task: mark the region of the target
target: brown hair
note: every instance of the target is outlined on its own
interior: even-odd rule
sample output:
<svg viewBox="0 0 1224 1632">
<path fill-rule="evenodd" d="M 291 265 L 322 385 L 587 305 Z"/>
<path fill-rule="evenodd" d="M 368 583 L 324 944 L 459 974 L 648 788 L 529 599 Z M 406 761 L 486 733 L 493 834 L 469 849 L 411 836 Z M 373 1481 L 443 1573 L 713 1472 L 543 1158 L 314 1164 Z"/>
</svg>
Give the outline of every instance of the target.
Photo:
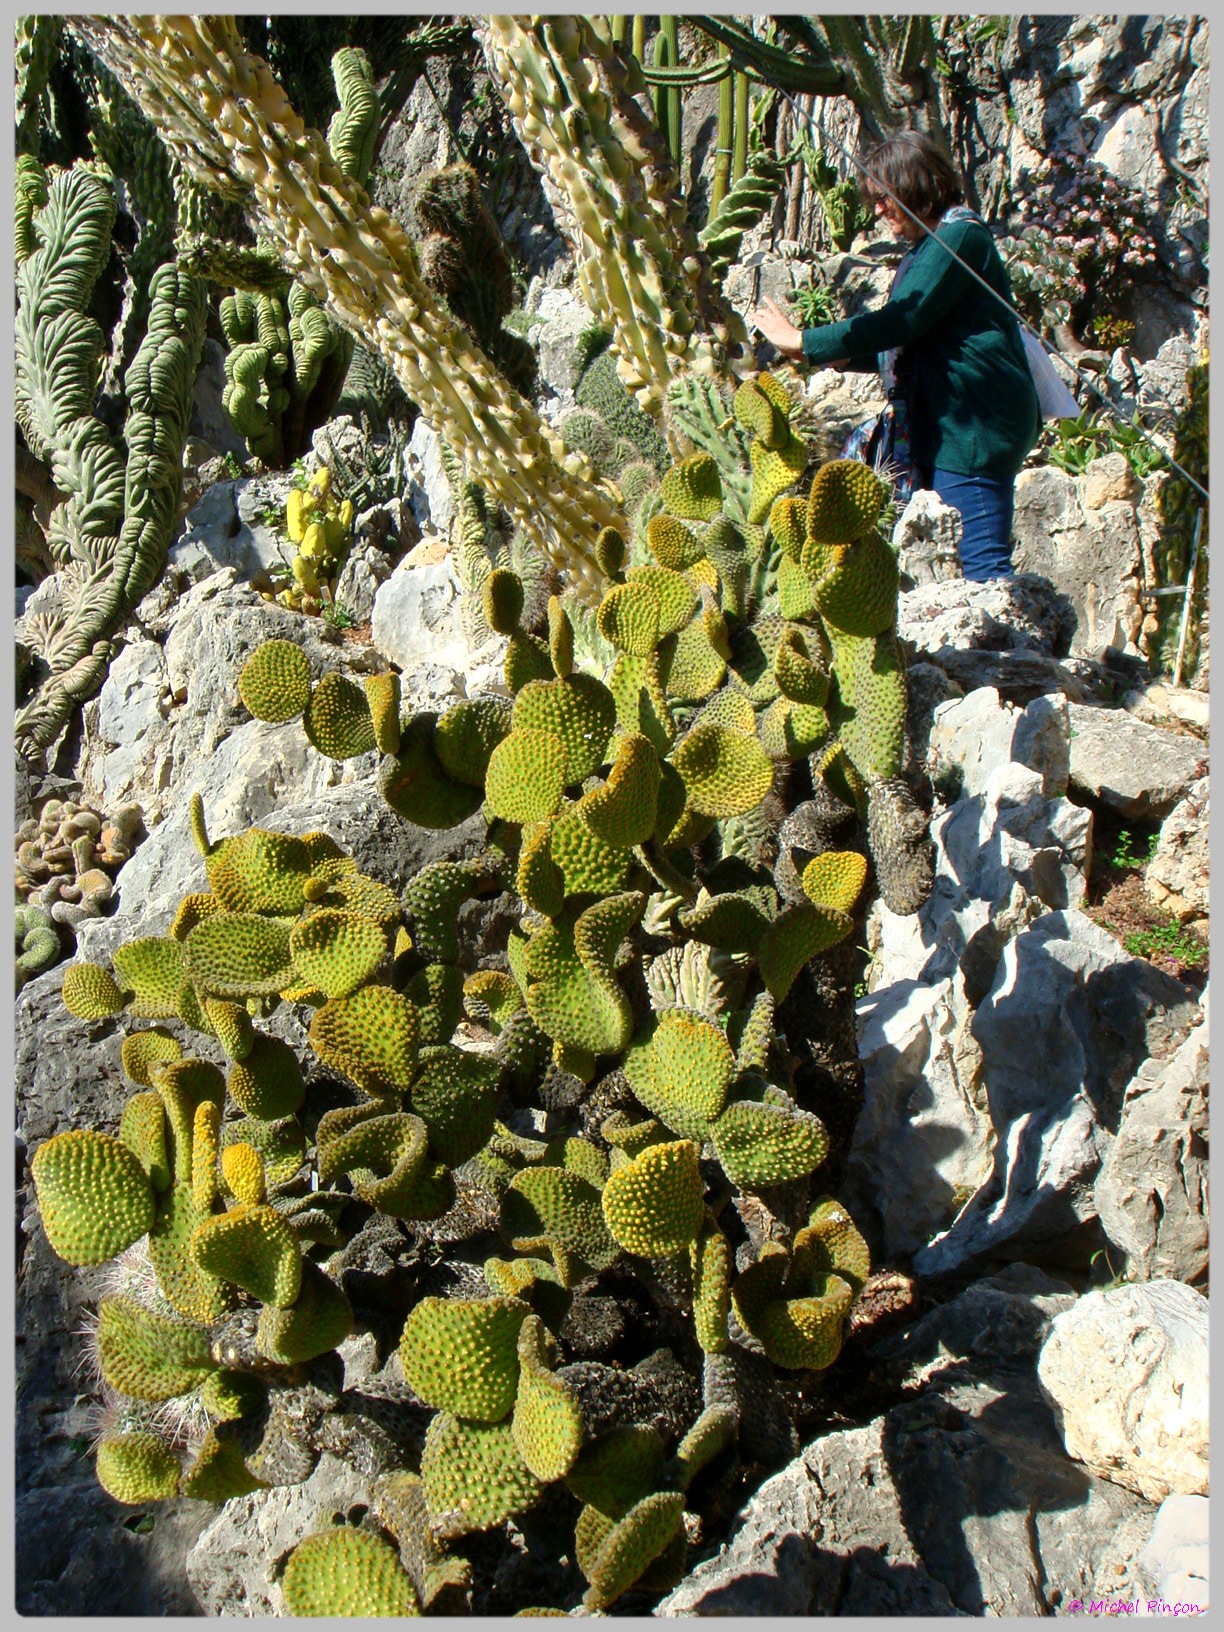
<svg viewBox="0 0 1224 1632">
<path fill-rule="evenodd" d="M 949 158 L 929 136 L 919 132 L 902 132 L 888 138 L 873 149 L 865 162 L 864 189 L 869 200 L 892 195 L 923 221 L 939 215 L 951 205 L 963 202 L 964 196 L 962 184 Z"/>
</svg>

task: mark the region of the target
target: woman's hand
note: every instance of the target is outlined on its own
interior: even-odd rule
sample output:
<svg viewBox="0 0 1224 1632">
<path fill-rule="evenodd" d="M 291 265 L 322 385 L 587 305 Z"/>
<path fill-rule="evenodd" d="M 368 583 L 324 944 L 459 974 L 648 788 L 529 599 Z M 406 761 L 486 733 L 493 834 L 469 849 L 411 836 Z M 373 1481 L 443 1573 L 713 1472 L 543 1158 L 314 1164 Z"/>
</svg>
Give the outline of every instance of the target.
<svg viewBox="0 0 1224 1632">
<path fill-rule="evenodd" d="M 760 308 L 751 314 L 750 321 L 771 344 L 784 355 L 797 358 L 803 356 L 802 332 L 793 326 L 778 306 L 770 299 L 766 298 Z"/>
</svg>

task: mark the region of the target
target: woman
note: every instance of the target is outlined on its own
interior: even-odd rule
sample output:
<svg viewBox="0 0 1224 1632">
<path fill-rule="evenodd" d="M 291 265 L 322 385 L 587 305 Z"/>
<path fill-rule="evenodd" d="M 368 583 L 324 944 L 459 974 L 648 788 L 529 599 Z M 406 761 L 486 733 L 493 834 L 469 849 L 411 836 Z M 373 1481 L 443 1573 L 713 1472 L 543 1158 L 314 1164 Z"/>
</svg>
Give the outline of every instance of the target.
<svg viewBox="0 0 1224 1632">
<path fill-rule="evenodd" d="M 986 224 L 960 205 L 964 194 L 949 160 L 925 134 L 903 132 L 879 145 L 867 160 L 865 190 L 888 228 L 915 247 L 901 261 L 885 308 L 801 333 L 769 299 L 751 319 L 781 353 L 819 365 L 859 371 L 879 369 L 894 397 L 900 392 L 907 401 L 914 479 L 961 513 L 963 530 L 959 548 L 965 578 L 979 581 L 1011 575 L 1011 535 L 1015 477 L 1041 432 L 1041 411 L 1016 320 L 940 246 L 945 244 L 1011 306 L 1008 277 Z M 932 237 L 893 202 L 894 196 L 936 236 Z"/>
</svg>

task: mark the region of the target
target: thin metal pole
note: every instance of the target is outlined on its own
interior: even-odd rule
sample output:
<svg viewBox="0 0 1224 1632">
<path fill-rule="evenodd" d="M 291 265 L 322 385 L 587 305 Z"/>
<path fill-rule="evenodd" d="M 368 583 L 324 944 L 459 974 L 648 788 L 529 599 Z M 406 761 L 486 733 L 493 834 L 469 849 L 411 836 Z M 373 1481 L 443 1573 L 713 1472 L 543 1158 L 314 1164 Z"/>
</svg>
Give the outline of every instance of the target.
<svg viewBox="0 0 1224 1632">
<path fill-rule="evenodd" d="M 1180 626 L 1177 654 L 1173 678 L 1174 689 L 1180 685 L 1182 668 L 1187 637 L 1189 620 L 1204 512 L 1204 508 L 1200 507 L 1197 513 L 1192 545 L 1192 549 Z"/>
</svg>

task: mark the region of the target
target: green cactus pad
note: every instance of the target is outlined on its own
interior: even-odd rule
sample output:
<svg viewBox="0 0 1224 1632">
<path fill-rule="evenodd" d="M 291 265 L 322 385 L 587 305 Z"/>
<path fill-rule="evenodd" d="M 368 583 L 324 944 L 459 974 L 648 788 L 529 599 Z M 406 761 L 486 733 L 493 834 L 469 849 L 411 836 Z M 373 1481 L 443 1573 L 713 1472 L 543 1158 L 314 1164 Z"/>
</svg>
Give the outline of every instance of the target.
<svg viewBox="0 0 1224 1632">
<path fill-rule="evenodd" d="M 232 1065 L 227 1082 L 229 1092 L 241 1110 L 250 1116 L 265 1121 L 271 1121 L 294 1114 L 304 1102 L 305 1085 L 295 1051 L 279 1039 L 258 1033 L 245 1059 Z"/>
<path fill-rule="evenodd" d="M 524 1321 L 518 1336 L 519 1380 L 511 1427 L 515 1444 L 526 1467 L 544 1483 L 563 1477 L 574 1463 L 583 1439 L 583 1418 L 574 1395 L 552 1371 L 550 1364 L 550 1344 L 540 1317 L 532 1314 Z"/>
<path fill-rule="evenodd" d="M 756 735 L 756 716 L 750 701 L 743 693 L 725 687 L 709 699 L 702 710 L 696 723 L 721 725 L 749 736 Z"/>
<path fill-rule="evenodd" d="M 329 1184 L 338 1173 L 351 1173 L 357 1199 L 393 1217 L 417 1217 L 423 1193 L 420 1182 L 428 1178 L 427 1130 L 419 1117 L 398 1111 L 385 1115 L 370 1114 L 378 1108 L 362 1105 L 329 1111 L 320 1119 L 317 1135 L 320 1182 Z"/>
<path fill-rule="evenodd" d="M 764 1072 L 770 1045 L 774 1038 L 775 998 L 766 990 L 757 995 L 739 1033 L 736 1057 L 736 1073 L 750 1071 Z"/>
<path fill-rule="evenodd" d="M 111 1296 L 100 1301 L 97 1337 L 99 1367 L 107 1383 L 127 1398 L 161 1402 L 193 1391 L 217 1366 L 211 1355 L 207 1327 L 187 1324 L 152 1313 L 130 1296 Z"/>
<path fill-rule="evenodd" d="M 223 1149 L 234 1143 L 243 1142 L 252 1145 L 263 1159 L 268 1184 L 274 1187 L 287 1183 L 297 1174 L 305 1158 L 305 1139 L 301 1127 L 292 1116 L 267 1122 L 247 1115 L 222 1126 L 221 1143 Z"/>
<path fill-rule="evenodd" d="M 616 586 L 606 594 L 600 605 L 597 617 L 597 626 L 601 635 L 619 651 L 637 657 L 647 657 L 658 644 L 660 637 L 661 607 L 658 596 L 649 585 L 638 583 L 625 583 Z"/>
<path fill-rule="evenodd" d="M 828 693 L 828 676 L 811 659 L 803 641 L 797 630 L 790 630 L 778 643 L 774 658 L 775 676 L 781 695 L 798 703 L 823 707 Z"/>
<path fill-rule="evenodd" d="M 524 1463 L 515 1445 L 510 1423 L 485 1424 L 464 1421 L 442 1410 L 430 1422 L 421 1459 L 421 1474 L 435 1531 L 451 1538 L 500 1526 L 508 1518 L 533 1506 L 544 1488 Z"/>
<path fill-rule="evenodd" d="M 110 973 L 101 966 L 88 963 L 74 963 L 65 970 L 61 994 L 65 1006 L 74 1017 L 89 1021 L 100 1020 L 123 1011 L 125 1002 L 123 992 Z"/>
<path fill-rule="evenodd" d="M 867 858 L 858 851 L 828 851 L 811 860 L 804 869 L 801 881 L 805 893 L 816 907 L 848 913 L 852 911 L 861 893 L 867 874 Z"/>
<path fill-rule="evenodd" d="M 166 1119 L 161 1099 L 155 1091 L 133 1095 L 125 1106 L 121 1119 L 119 1136 L 122 1142 L 139 1160 L 155 1191 L 162 1192 L 169 1188 L 173 1177 L 166 1136 Z"/>
<path fill-rule="evenodd" d="M 254 1046 L 257 1035 L 249 1012 L 244 1005 L 218 998 L 206 998 L 203 1003 L 203 1010 L 213 1031 L 231 1061 L 245 1060 Z"/>
<path fill-rule="evenodd" d="M 485 580 L 481 590 L 481 600 L 484 616 L 491 629 L 498 634 L 509 636 L 517 629 L 522 612 L 524 597 L 523 584 L 514 572 L 495 568 Z"/>
<path fill-rule="evenodd" d="M 774 1363 L 788 1369 L 824 1369 L 836 1359 L 841 1349 L 844 1322 L 852 1297 L 852 1290 L 845 1281 L 831 1274 L 812 1296 L 775 1301 L 767 1305 L 760 1315 L 754 1333 Z"/>
<path fill-rule="evenodd" d="M 105 1491 L 115 1500 L 125 1505 L 134 1506 L 175 1497 L 179 1493 L 180 1463 L 172 1449 L 154 1433 L 141 1431 L 106 1436 L 99 1444 L 96 1461 L 97 1478 Z"/>
<path fill-rule="evenodd" d="M 557 678 L 564 679 L 572 673 L 574 664 L 574 631 L 568 615 L 557 596 L 553 595 L 549 598 L 547 611 L 549 627 L 549 649 L 552 667 Z"/>
<path fill-rule="evenodd" d="M 412 1108 L 427 1126 L 432 1154 L 452 1168 L 462 1165 L 486 1144 L 493 1131 L 500 1073 L 498 1063 L 492 1058 L 448 1045 L 421 1051 L 419 1073 L 411 1087 Z"/>
<path fill-rule="evenodd" d="M 536 637 L 517 631 L 508 640 L 504 669 L 505 684 L 511 694 L 516 695 L 525 686 L 535 680 L 546 681 L 556 677 L 548 647 Z"/>
<path fill-rule="evenodd" d="M 888 497 L 888 486 L 869 466 L 860 461 L 843 459 L 828 462 L 816 473 L 808 496 L 807 535 L 818 543 L 833 544 L 850 544 L 876 526 Z"/>
<path fill-rule="evenodd" d="M 649 519 L 646 530 L 648 545 L 659 565 L 674 572 L 682 572 L 702 558 L 704 551 L 702 539 L 673 514 L 659 513 Z"/>
<path fill-rule="evenodd" d="M 766 448 L 775 449 L 784 445 L 790 434 L 788 409 L 790 396 L 767 374 L 762 374 L 756 381 L 743 381 L 734 394 L 732 408 L 737 423 Z"/>
<path fill-rule="evenodd" d="M 693 907 L 680 910 L 679 921 L 693 938 L 705 944 L 731 952 L 754 953 L 776 911 L 776 894 L 767 886 L 710 896 L 702 892 Z"/>
<path fill-rule="evenodd" d="M 589 1613 L 606 1609 L 641 1578 L 649 1567 L 673 1542 L 683 1526 L 684 1495 L 679 1492 L 658 1492 L 641 1500 L 612 1528 L 584 1569 L 590 1585 L 582 1606 Z"/>
<path fill-rule="evenodd" d="M 181 901 L 167 933 L 173 940 L 184 941 L 191 930 L 202 918 L 224 910 L 221 901 L 212 893 L 196 892 L 185 896 Z"/>
<path fill-rule="evenodd" d="M 784 1183 L 812 1172 L 826 1159 L 830 1143 L 826 1129 L 816 1116 L 790 1114 L 779 1107 L 743 1099 L 729 1104 L 712 1128 L 712 1137 L 721 1164 L 730 1181 L 743 1189 L 756 1190 Z"/>
<path fill-rule="evenodd" d="M 752 443 L 750 450 L 752 477 L 747 519 L 749 523 L 757 524 L 765 522 L 777 498 L 802 477 L 808 461 L 807 446 L 803 439 L 792 435 L 788 441 L 776 449 L 767 448 L 759 440 Z"/>
<path fill-rule="evenodd" d="M 373 977 L 387 955 L 386 938 L 380 926 L 356 913 L 323 907 L 297 923 L 291 933 L 289 947 L 294 969 L 299 978 L 320 990 L 330 999 L 348 996 Z"/>
<path fill-rule="evenodd" d="M 122 1141 L 89 1129 L 58 1133 L 39 1147 L 30 1163 L 42 1220 L 49 1243 L 60 1258 L 79 1267 L 103 1263 L 131 1245 L 151 1228 L 155 1218 L 154 1191 L 140 1160 Z"/>
<path fill-rule="evenodd" d="M 401 994 L 386 986 L 367 986 L 347 997 L 332 999 L 314 1012 L 309 1033 L 309 1043 L 322 1062 L 344 1073 L 371 1097 L 407 1092 L 415 1072 L 421 1025 L 415 1006 Z"/>
<path fill-rule="evenodd" d="M 217 1177 L 218 1137 L 221 1119 L 221 1108 L 215 1101 L 203 1100 L 194 1109 L 191 1143 L 191 1181 L 193 1196 L 199 1208 L 209 1210 L 217 1198 L 218 1190 Z"/>
<path fill-rule="evenodd" d="M 747 812 L 759 804 L 773 785 L 773 768 L 760 743 L 724 726 L 705 724 L 695 727 L 675 749 L 671 762 L 684 780 L 689 803 L 698 814 L 715 817 L 727 817 Z"/>
<path fill-rule="evenodd" d="M 766 710 L 760 720 L 760 738 L 762 746 L 771 759 L 788 761 L 805 757 L 815 751 L 829 737 L 830 727 L 828 716 L 823 708 L 794 702 L 786 697 L 778 697 Z"/>
<path fill-rule="evenodd" d="M 459 702 L 447 709 L 438 719 L 434 729 L 433 747 L 443 770 L 457 782 L 484 789 L 491 756 L 500 743 L 509 735 L 511 727 L 511 706 L 501 698 Z"/>
<path fill-rule="evenodd" d="M 895 776 L 901 768 L 904 752 L 904 730 L 906 706 L 906 686 L 903 662 L 896 638 L 891 632 L 872 637 L 851 637 L 831 628 L 838 696 L 830 709 L 830 718 L 857 772 L 865 782 Z"/>
<path fill-rule="evenodd" d="M 290 1365 L 309 1361 L 338 1347 L 352 1330 L 353 1315 L 351 1305 L 341 1288 L 310 1260 L 304 1260 L 300 1291 L 292 1306 L 286 1309 L 268 1306 L 261 1311 L 256 1336 L 256 1348 L 261 1355 L 277 1364 Z"/>
<path fill-rule="evenodd" d="M 415 714 L 402 726 L 400 746 L 396 754 L 384 759 L 379 770 L 379 789 L 386 803 L 407 821 L 431 829 L 450 828 L 464 821 L 478 809 L 483 799 L 479 789 L 455 780 L 445 772 L 434 748 L 435 717 L 430 713 Z"/>
<path fill-rule="evenodd" d="M 398 1348 L 406 1379 L 420 1399 L 437 1410 L 452 1412 L 472 1421 L 495 1423 L 506 1417 L 514 1405 L 519 1375 L 517 1344 L 520 1327 L 531 1312 L 527 1304 L 511 1297 L 474 1300 L 423 1298 L 410 1313 Z"/>
<path fill-rule="evenodd" d="M 602 1196 L 603 1212 L 611 1235 L 627 1251 L 646 1258 L 660 1258 L 684 1250 L 697 1235 L 704 1216 L 703 1186 L 698 1167 L 698 1147 L 690 1140 L 653 1145 L 610 1175 Z"/>
<path fill-rule="evenodd" d="M 847 1282 L 857 1295 L 871 1271 L 869 1248 L 845 1207 L 833 1197 L 821 1197 L 813 1206 L 807 1227 L 795 1236 L 794 1257 L 804 1255 L 809 1274 L 832 1272 Z"/>
<path fill-rule="evenodd" d="M 183 972 L 201 992 L 216 997 L 245 1000 L 254 997 L 275 995 L 293 983 L 294 974 L 290 953 L 290 928 L 285 922 L 251 913 L 228 912 L 202 920 L 182 944 Z"/>
<path fill-rule="evenodd" d="M 314 687 L 302 722 L 307 738 L 318 751 L 328 757 L 339 760 L 356 757 L 376 749 L 377 743 L 369 702 L 363 687 L 342 674 L 329 673 Z"/>
<path fill-rule="evenodd" d="M 560 807 L 564 789 L 569 779 L 569 755 L 563 738 L 550 730 L 515 728 L 494 750 L 489 761 L 485 796 L 491 809 L 504 820 L 522 824 L 538 822 L 552 816 Z"/>
<path fill-rule="evenodd" d="M 398 674 L 390 672 L 362 678 L 363 687 L 371 719 L 376 747 L 380 753 L 393 755 L 398 752 L 401 739 L 400 722 L 401 682 Z"/>
<path fill-rule="evenodd" d="M 572 1293 L 562 1285 L 560 1276 L 554 1265 L 539 1258 L 516 1258 L 505 1260 L 494 1257 L 486 1260 L 483 1269 L 486 1280 L 494 1294 L 524 1300 L 552 1332 L 558 1331 L 570 1307 Z"/>
<path fill-rule="evenodd" d="M 246 1372 L 224 1368 L 219 1368 L 212 1371 L 200 1387 L 200 1400 L 211 1418 L 218 1421 L 231 1421 L 256 1414 L 268 1395 L 265 1386 L 258 1377 Z"/>
<path fill-rule="evenodd" d="M 525 1011 L 523 996 L 512 976 L 498 970 L 480 970 L 465 979 L 463 987 L 464 1002 L 471 1017 L 495 1033 L 499 1033 L 513 1014 Z"/>
<path fill-rule="evenodd" d="M 565 747 L 567 762 L 564 786 L 578 784 L 599 769 L 603 762 L 616 718 L 615 702 L 607 687 L 593 676 L 579 673 L 564 679 L 530 682 L 519 691 L 514 701 L 513 726 L 515 731 L 543 731 L 561 739 Z"/>
<path fill-rule="evenodd" d="M 215 1428 L 210 1428 L 193 1461 L 183 1476 L 181 1491 L 182 1496 L 219 1503 L 267 1488 L 266 1482 L 252 1474 L 247 1466 L 239 1443 L 236 1439 L 219 1435 Z"/>
<path fill-rule="evenodd" d="M 311 852 L 301 837 L 258 829 L 251 829 L 233 838 L 219 843 L 207 859 L 206 869 L 211 887 L 226 913 L 259 914 L 296 914 L 304 907 L 304 887 L 311 874 Z"/>
<path fill-rule="evenodd" d="M 805 621 L 814 618 L 817 614 L 812 582 L 797 561 L 784 554 L 779 562 L 777 583 L 778 595 L 778 610 L 782 617 L 788 620 Z"/>
<path fill-rule="evenodd" d="M 661 1016 L 650 1039 L 633 1047 L 625 1058 L 624 1073 L 637 1099 L 676 1133 L 699 1144 L 709 1138 L 711 1126 L 726 1104 L 728 1090 L 735 1073 L 735 1056 L 721 1028 L 704 1017 L 674 1008 Z"/>
<path fill-rule="evenodd" d="M 417 1593 L 395 1550 L 379 1536 L 348 1527 L 334 1528 L 306 1537 L 294 1550 L 286 1563 L 282 1584 L 287 1614 L 297 1617 L 395 1617 L 419 1615 Z"/>
<path fill-rule="evenodd" d="M 586 819 L 588 794 L 579 804 L 566 807 L 551 825 L 549 841 L 549 858 L 560 874 L 565 896 L 613 894 L 624 886 L 633 858 L 628 848 L 619 848 L 599 836 Z"/>
<path fill-rule="evenodd" d="M 832 909 L 814 908 L 802 903 L 784 909 L 769 927 L 762 940 L 758 955 L 761 976 L 768 990 L 780 1004 L 784 1000 L 800 970 L 809 960 L 846 937 L 853 930 L 853 921 L 849 914 Z"/>
<path fill-rule="evenodd" d="M 678 461 L 664 473 L 661 490 L 664 507 L 673 516 L 700 522 L 710 522 L 721 513 L 723 501 L 722 489 L 716 462 L 708 453 L 700 452 Z"/>
<path fill-rule="evenodd" d="M 713 1406 L 705 1409 L 683 1438 L 675 1451 L 674 1476 L 681 1489 L 687 1491 L 698 1473 L 726 1449 L 734 1443 L 738 1432 L 739 1417 L 736 1411 L 727 1406 Z"/>
<path fill-rule="evenodd" d="M 420 1027 L 420 1041 L 422 1048 L 442 1045 L 449 1042 L 462 1014 L 463 975 L 461 970 L 451 964 L 428 964 L 414 975 L 405 988 L 404 994 L 417 1010 Z"/>
<path fill-rule="evenodd" d="M 129 1014 L 137 1018 L 166 1019 L 177 1017 L 178 990 L 184 977 L 184 948 L 170 937 L 144 937 L 121 946 L 112 954 L 112 962 L 117 979 L 124 992 L 132 994 L 127 1005 Z"/>
<path fill-rule="evenodd" d="M 669 694 L 676 701 L 687 703 L 704 701 L 722 685 L 727 673 L 725 631 L 720 615 L 713 616 L 707 611 L 695 617 L 660 653 L 660 669 Z"/>
<path fill-rule="evenodd" d="M 282 639 L 273 639 L 263 643 L 244 664 L 238 679 L 238 690 L 244 704 L 255 718 L 270 723 L 285 723 L 304 713 L 310 701 L 311 675 L 309 660 L 300 646 Z"/>
<path fill-rule="evenodd" d="M 209 1274 L 239 1286 L 262 1302 L 284 1310 L 295 1301 L 301 1286 L 302 1256 L 297 1237 L 277 1211 L 270 1207 L 238 1204 L 227 1213 L 207 1218 L 193 1233 L 189 1250 L 196 1265 Z"/>
<path fill-rule="evenodd" d="M 404 891 L 404 906 L 413 924 L 415 949 L 421 956 L 440 963 L 453 964 L 458 963 L 460 951 L 456 925 L 457 914 L 464 901 L 477 894 L 486 893 L 497 885 L 497 870 L 486 857 L 463 862 L 442 861 L 429 864 L 413 877 Z"/>
<path fill-rule="evenodd" d="M 618 1247 L 608 1232 L 602 1209 L 600 1191 L 583 1176 L 562 1167 L 530 1168 L 515 1174 L 502 1196 L 500 1226 L 503 1237 L 514 1250 L 528 1252 L 556 1243 L 597 1272 L 609 1267 L 618 1255 Z"/>
<path fill-rule="evenodd" d="M 585 1447 L 566 1475 L 566 1482 L 575 1497 L 613 1521 L 621 1518 L 638 1502 L 658 1488 L 664 1460 L 663 1443 L 655 1429 L 649 1426 L 625 1425 L 613 1429 Z"/>
<path fill-rule="evenodd" d="M 896 619 L 899 574 L 897 556 L 888 543 L 875 532 L 869 532 L 853 543 L 828 546 L 822 573 L 813 580 L 813 597 L 821 616 L 827 624 L 850 635 L 867 636 L 882 634 Z"/>
<path fill-rule="evenodd" d="M 219 1279 L 200 1270 L 189 1254 L 189 1242 L 194 1231 L 210 1215 L 195 1204 L 190 1181 L 179 1181 L 159 1199 L 156 1218 L 149 1235 L 149 1253 L 163 1296 L 182 1315 L 205 1324 L 218 1320 L 233 1303 L 232 1289 Z"/>
<path fill-rule="evenodd" d="M 679 632 L 690 621 L 699 603 L 698 593 L 687 577 L 662 565 L 648 564 L 630 569 L 626 582 L 633 586 L 644 586 L 652 590 L 659 602 L 659 640 Z"/>
<path fill-rule="evenodd" d="M 800 562 L 806 537 L 806 523 L 807 501 L 804 497 L 790 496 L 776 500 L 769 513 L 768 530 L 781 551 L 783 558 L 796 565 Z"/>
<path fill-rule="evenodd" d="M 528 982 L 525 995 L 531 1017 L 555 1041 L 599 1055 L 617 1053 L 626 1046 L 632 1031 L 632 1015 L 627 999 L 613 975 L 613 960 L 621 943 L 644 909 L 645 897 L 639 892 L 625 892 L 594 903 L 579 913 L 568 907 L 563 915 L 545 925 L 527 945 L 525 965 Z"/>
<path fill-rule="evenodd" d="M 693 1291 L 693 1312 L 697 1341 L 704 1354 L 725 1352 L 729 1344 L 727 1320 L 730 1304 L 730 1281 L 733 1265 L 730 1244 L 722 1232 L 707 1221 L 697 1239 L 690 1243 L 689 1252 Z"/>
<path fill-rule="evenodd" d="M 262 1157 L 255 1147 L 244 1142 L 237 1142 L 227 1146 L 221 1151 L 220 1162 L 228 1190 L 237 1201 L 249 1205 L 262 1205 L 267 1199 L 266 1174 Z"/>
<path fill-rule="evenodd" d="M 632 657 L 623 653 L 618 656 L 608 677 L 608 684 L 615 700 L 618 722 L 623 732 L 644 734 L 661 757 L 668 753 L 676 736 L 676 724 L 667 698 L 658 652 L 652 652 L 647 658 Z"/>
</svg>

